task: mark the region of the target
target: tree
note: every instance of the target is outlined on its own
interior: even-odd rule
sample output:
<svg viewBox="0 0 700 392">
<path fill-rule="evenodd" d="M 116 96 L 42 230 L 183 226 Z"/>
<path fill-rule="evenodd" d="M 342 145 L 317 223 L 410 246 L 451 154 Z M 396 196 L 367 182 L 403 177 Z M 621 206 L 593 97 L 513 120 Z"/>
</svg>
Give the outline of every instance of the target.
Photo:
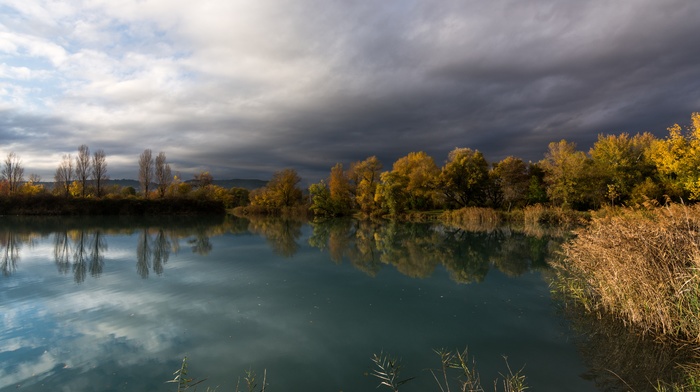
<svg viewBox="0 0 700 392">
<path fill-rule="evenodd" d="M 348 215 L 352 209 L 352 191 L 349 178 L 343 169 L 342 164 L 337 163 L 331 170 L 328 180 L 313 184 L 309 188 L 309 192 L 311 196 L 311 204 L 310 208 L 315 215 L 332 217 Z"/>
<path fill-rule="evenodd" d="M 9 193 L 13 194 L 16 193 L 19 189 L 20 184 L 24 181 L 24 169 L 22 165 L 21 160 L 14 152 L 9 152 L 5 160 L 4 165 L 2 172 L 2 179 L 7 182 L 8 186 Z"/>
<path fill-rule="evenodd" d="M 94 152 L 92 160 L 92 179 L 94 182 L 96 191 L 96 195 L 98 198 L 102 196 L 102 189 L 104 184 L 109 178 L 107 174 L 107 165 L 105 153 L 103 149 L 99 149 Z"/>
<path fill-rule="evenodd" d="M 522 206 L 526 203 L 530 184 L 530 179 L 527 165 L 519 158 L 510 156 L 495 164 L 492 170 L 504 204 L 509 211 L 514 206 Z"/>
<path fill-rule="evenodd" d="M 467 148 L 456 148 L 449 153 L 447 162 L 440 172 L 439 181 L 440 186 L 448 202 L 453 205 L 461 208 L 471 205 L 483 205 L 485 196 L 485 190 L 488 185 L 489 178 L 488 174 L 489 165 L 481 152 Z"/>
<path fill-rule="evenodd" d="M 73 162 L 70 154 L 66 154 L 68 155 L 63 155 L 62 160 L 55 172 L 54 178 L 56 185 L 61 187 L 65 196 L 70 196 L 70 186 L 73 180 L 73 176 L 74 172 L 73 167 Z"/>
<path fill-rule="evenodd" d="M 286 169 L 279 172 L 275 173 L 267 187 L 271 190 L 279 202 L 279 206 L 284 207 L 288 207 L 300 204 L 302 201 L 302 191 L 297 186 L 301 181 L 301 177 L 299 177 L 296 171 L 292 169 Z"/>
<path fill-rule="evenodd" d="M 638 134 L 631 138 L 626 132 L 619 135 L 599 135 L 598 140 L 590 150 L 589 153 L 598 182 L 594 185 L 599 188 L 596 193 L 605 193 L 607 199 L 613 202 L 618 199 L 623 202 L 630 198 L 633 187 L 643 182 L 645 178 L 655 175 L 653 165 L 647 158 L 651 144 L 654 138 L 651 134 Z"/>
<path fill-rule="evenodd" d="M 352 191 L 348 174 L 343 170 L 343 166 L 341 163 L 337 163 L 331 170 L 328 180 L 329 196 L 335 206 L 336 212 L 339 215 L 348 215 L 352 208 Z"/>
<path fill-rule="evenodd" d="M 438 197 L 436 189 L 440 170 L 435 163 L 432 157 L 422 151 L 420 152 L 411 152 L 407 156 L 400 158 L 393 164 L 392 173 L 401 178 L 392 178 L 392 187 L 405 182 L 405 186 L 401 189 L 405 192 L 406 207 L 411 209 L 422 210 L 433 208 L 437 202 Z"/>
<path fill-rule="evenodd" d="M 195 187 L 199 188 L 203 188 L 213 183 L 213 176 L 207 171 L 203 172 L 198 173 L 200 174 L 195 174 L 194 179 L 194 181 Z"/>
<path fill-rule="evenodd" d="M 42 180 L 40 176 L 36 174 L 31 174 L 27 182 L 24 183 L 20 188 L 21 193 L 25 195 L 32 196 L 36 195 L 45 191 L 44 186 L 38 183 Z"/>
<path fill-rule="evenodd" d="M 311 201 L 310 209 L 315 216 L 324 217 L 332 217 L 337 216 L 336 206 L 334 204 L 332 200 L 329 188 L 323 180 L 319 181 L 321 182 L 310 185 L 309 190 Z"/>
<path fill-rule="evenodd" d="M 544 203 L 548 201 L 547 191 L 546 186 L 544 181 L 545 173 L 541 166 L 537 163 L 529 163 L 527 168 L 529 181 L 526 200 L 528 204 Z"/>
<path fill-rule="evenodd" d="M 541 166 L 545 172 L 545 182 L 547 186 L 548 195 L 552 201 L 562 206 L 571 207 L 579 206 L 585 203 L 587 180 L 586 175 L 590 165 L 585 153 L 576 150 L 576 144 L 565 140 L 549 143 L 549 149 L 544 158 L 541 162 Z"/>
<path fill-rule="evenodd" d="M 251 206 L 260 207 L 266 210 L 271 211 L 278 210 L 282 208 L 295 206 L 301 204 L 303 199 L 302 191 L 297 186 L 301 179 L 295 170 L 291 169 L 286 169 L 281 171 L 274 173 L 272 178 L 265 187 L 254 191 L 250 193 L 251 202 Z"/>
<path fill-rule="evenodd" d="M 406 190 L 408 186 L 408 177 L 394 171 L 389 172 L 383 172 L 380 177 L 381 182 L 377 187 L 375 195 L 375 202 L 386 210 L 390 215 L 395 216 L 399 215 L 406 211 L 409 204 L 409 194 Z"/>
<path fill-rule="evenodd" d="M 166 156 L 164 152 L 160 152 L 155 160 L 155 177 L 157 185 L 158 194 L 160 198 L 164 197 L 168 188 L 173 181 L 170 165 L 166 161 Z"/>
<path fill-rule="evenodd" d="M 90 156 L 89 147 L 84 144 L 80 146 L 79 145 L 78 154 L 76 158 L 75 173 L 78 180 L 81 186 L 81 192 L 80 196 L 84 197 L 86 195 L 87 187 L 87 181 L 91 173 Z"/>
<path fill-rule="evenodd" d="M 685 129 L 687 133 L 683 134 L 683 127 L 677 124 L 668 128 L 669 134 L 665 139 L 654 141 L 651 145 L 649 156 L 656 166 L 665 187 L 666 194 L 672 197 L 687 197 L 692 200 L 700 199 L 700 152 L 700 112 L 691 114 L 691 125 Z"/>
<path fill-rule="evenodd" d="M 351 188 L 354 192 L 355 202 L 363 213 L 370 214 L 378 209 L 378 205 L 375 199 L 377 185 L 379 184 L 382 165 L 376 156 L 372 156 L 360 162 L 353 163 L 350 168 L 349 176 Z"/>
<path fill-rule="evenodd" d="M 149 149 L 145 149 L 141 154 L 139 160 L 139 182 L 144 196 L 147 200 L 149 196 L 150 185 L 153 180 L 154 170 L 154 162 L 152 156 L 152 151 Z"/>
</svg>

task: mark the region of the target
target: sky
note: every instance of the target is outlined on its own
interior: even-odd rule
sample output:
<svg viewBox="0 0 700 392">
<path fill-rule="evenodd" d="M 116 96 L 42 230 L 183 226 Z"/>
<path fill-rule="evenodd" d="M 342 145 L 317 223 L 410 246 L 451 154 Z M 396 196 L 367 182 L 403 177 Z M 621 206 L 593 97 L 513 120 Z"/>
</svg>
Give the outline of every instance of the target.
<svg viewBox="0 0 700 392">
<path fill-rule="evenodd" d="M 293 167 L 309 184 L 326 176 L 337 161 L 346 165 L 376 155 L 388 171 L 395 160 L 411 152 L 425 151 L 442 167 L 450 150 L 461 146 L 480 150 L 491 163 L 512 155 L 531 161 L 541 160 L 550 142 L 567 139 L 586 152 L 600 135 L 649 131 L 662 138 L 671 124 L 688 124 L 692 112 L 700 111 L 700 0 L 440 0 L 347 0 L 122 0 L 1 0 L 0 5 L 0 157 L 15 151 L 25 168 L 25 176 L 34 173 L 50 181 L 64 154 L 76 155 L 79 145 L 105 150 L 110 178 L 137 178 L 138 156 L 145 149 L 165 153 L 173 170 L 186 179 L 207 170 L 216 178 L 268 178 L 276 171 Z"/>
</svg>

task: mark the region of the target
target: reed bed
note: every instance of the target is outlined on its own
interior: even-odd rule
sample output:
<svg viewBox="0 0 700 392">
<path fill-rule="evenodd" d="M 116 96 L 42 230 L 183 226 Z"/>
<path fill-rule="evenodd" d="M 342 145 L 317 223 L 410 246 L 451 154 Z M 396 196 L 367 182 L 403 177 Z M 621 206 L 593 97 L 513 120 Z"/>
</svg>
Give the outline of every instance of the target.
<svg viewBox="0 0 700 392">
<path fill-rule="evenodd" d="M 550 207 L 539 204 L 536 204 L 525 207 L 523 211 L 523 220 L 526 225 L 554 225 L 567 228 L 575 227 L 587 223 L 589 218 L 588 213 L 560 207 Z"/>
<path fill-rule="evenodd" d="M 594 218 L 586 228 L 576 231 L 577 236 L 563 247 L 564 258 L 554 265 L 557 272 L 556 287 L 592 312 L 611 315 L 620 320 L 626 325 L 656 339 L 678 343 L 700 344 L 700 206 L 671 205 L 666 207 L 650 210 L 627 210 L 622 213 L 610 214 Z"/>
</svg>

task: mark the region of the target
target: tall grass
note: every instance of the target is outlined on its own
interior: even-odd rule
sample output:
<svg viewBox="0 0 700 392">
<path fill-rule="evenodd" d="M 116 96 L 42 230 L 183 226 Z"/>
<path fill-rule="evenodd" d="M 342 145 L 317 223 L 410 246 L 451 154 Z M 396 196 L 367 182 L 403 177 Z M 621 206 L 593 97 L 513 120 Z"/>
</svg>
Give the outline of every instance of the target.
<svg viewBox="0 0 700 392">
<path fill-rule="evenodd" d="M 523 220 L 526 225 L 555 225 L 569 228 L 579 226 L 587 222 L 588 218 L 589 218 L 588 213 L 560 207 L 549 207 L 538 204 L 525 207 L 523 211 Z"/>
<path fill-rule="evenodd" d="M 564 246 L 564 260 L 555 264 L 558 275 L 555 286 L 585 306 L 589 311 L 611 315 L 644 334 L 660 339 L 680 343 L 700 344 L 700 206 L 672 205 L 648 211 L 630 210 L 601 217 L 594 217 L 590 225 L 576 232 L 577 237 Z"/>
</svg>

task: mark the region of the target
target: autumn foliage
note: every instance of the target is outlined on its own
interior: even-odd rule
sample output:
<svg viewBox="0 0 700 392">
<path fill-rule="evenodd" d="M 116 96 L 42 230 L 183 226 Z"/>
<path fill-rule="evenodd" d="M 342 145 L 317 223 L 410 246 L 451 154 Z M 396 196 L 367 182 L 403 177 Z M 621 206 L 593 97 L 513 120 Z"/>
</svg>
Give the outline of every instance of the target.
<svg viewBox="0 0 700 392">
<path fill-rule="evenodd" d="M 509 156 L 498 162 L 490 163 L 480 151 L 467 148 L 456 148 L 449 153 L 441 168 L 424 152 L 412 152 L 396 160 L 390 170 L 382 171 L 382 163 L 374 156 L 351 164 L 349 170 L 343 171 L 343 164 L 335 164 L 328 178 L 310 187 L 311 209 L 318 216 L 341 216 L 356 211 L 366 216 L 404 216 L 412 211 L 449 210 L 471 207 L 487 207 L 505 210 L 543 204 L 562 209 L 583 210 L 598 209 L 605 206 L 640 206 L 650 203 L 662 204 L 668 201 L 694 201 L 700 198 L 700 113 L 692 113 L 690 125 L 685 127 L 675 124 L 668 128 L 669 135 L 661 140 L 648 133 L 637 134 L 601 135 L 588 152 L 577 149 L 576 143 L 565 140 L 550 143 L 543 159 L 538 162 L 525 162 L 520 158 Z"/>
</svg>

